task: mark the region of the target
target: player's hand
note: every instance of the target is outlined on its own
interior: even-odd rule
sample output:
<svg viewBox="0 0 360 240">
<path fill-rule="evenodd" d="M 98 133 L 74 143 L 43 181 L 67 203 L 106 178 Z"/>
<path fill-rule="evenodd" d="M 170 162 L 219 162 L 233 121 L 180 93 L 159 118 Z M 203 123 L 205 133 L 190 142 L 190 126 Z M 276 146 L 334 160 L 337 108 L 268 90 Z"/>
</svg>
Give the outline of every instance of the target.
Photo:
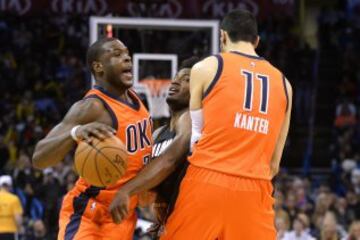
<svg viewBox="0 0 360 240">
<path fill-rule="evenodd" d="M 116 132 L 116 130 L 109 126 L 105 124 L 97 122 L 94 122 L 83 125 L 82 125 L 76 130 L 75 134 L 77 138 L 85 141 L 89 143 L 91 142 L 93 137 L 97 138 L 101 141 L 105 139 L 113 136 Z"/>
<path fill-rule="evenodd" d="M 154 223 L 146 230 L 149 235 L 150 235 L 151 239 L 158 239 L 156 238 L 160 236 L 158 236 L 161 228 L 162 227 L 161 224 L 157 223 Z"/>
<path fill-rule="evenodd" d="M 159 201 L 160 199 L 160 197 L 158 196 L 156 201 L 153 206 L 154 213 L 156 218 L 156 222 L 151 225 L 149 229 L 147 229 L 147 233 L 151 236 L 152 239 L 157 239 L 160 235 L 163 230 L 163 226 L 164 226 L 167 214 L 167 203 L 163 201 Z"/>
<path fill-rule="evenodd" d="M 116 193 L 115 197 L 110 205 L 109 210 L 111 214 L 113 221 L 117 224 L 121 223 L 121 222 L 128 214 L 129 205 L 130 199 L 130 194 L 121 189 Z"/>
<path fill-rule="evenodd" d="M 164 224 L 166 219 L 168 206 L 166 202 L 164 201 L 158 201 L 154 203 L 154 207 L 153 207 L 157 221 L 160 224 Z"/>
</svg>

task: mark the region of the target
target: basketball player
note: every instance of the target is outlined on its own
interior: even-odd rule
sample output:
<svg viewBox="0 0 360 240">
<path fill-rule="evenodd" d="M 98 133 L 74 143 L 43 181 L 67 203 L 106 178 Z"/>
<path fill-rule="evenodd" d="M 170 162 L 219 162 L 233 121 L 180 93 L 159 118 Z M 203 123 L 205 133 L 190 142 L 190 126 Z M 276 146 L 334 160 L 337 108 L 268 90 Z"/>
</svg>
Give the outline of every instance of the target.
<svg viewBox="0 0 360 240">
<path fill-rule="evenodd" d="M 155 208 L 157 215 L 157 226 L 151 230 L 155 233 L 159 230 L 160 226 L 165 224 L 167 217 L 172 211 L 178 192 L 179 183 L 184 175 L 188 164 L 186 159 L 189 149 L 191 133 L 191 123 L 188 110 L 190 97 L 189 86 L 190 70 L 193 65 L 199 61 L 198 57 L 194 57 L 184 60 L 177 74 L 171 83 L 166 100 L 170 108 L 171 114 L 170 123 L 157 129 L 153 134 L 154 142 L 152 157 L 155 158 L 134 178 L 128 182 L 119 190 L 117 195 L 110 207 L 113 217 L 116 222 L 121 222 L 121 219 L 125 217 L 127 212 L 130 195 L 136 194 L 142 191 L 151 189 L 161 182 L 162 182 L 155 190 L 157 193 Z M 177 154 L 181 154 L 182 158 L 176 158 Z"/>
<path fill-rule="evenodd" d="M 91 71 L 95 78 L 96 84 L 86 95 L 83 99 L 74 104 L 60 123 L 51 130 L 49 134 L 36 145 L 33 160 L 33 165 L 38 168 L 45 168 L 54 165 L 63 159 L 76 145 L 76 141 L 83 140 L 90 142 L 93 137 L 102 140 L 114 134 L 125 143 L 129 154 L 127 171 L 114 186 L 107 188 L 100 188 L 89 185 L 84 179 L 80 178 L 73 189 L 67 193 L 63 200 L 60 214 L 58 239 L 71 240 L 69 239 L 104 240 L 118 239 L 125 240 L 132 240 L 136 221 L 135 209 L 137 204 L 137 197 L 133 196 L 130 200 L 129 213 L 121 224 L 115 224 L 112 220 L 108 207 L 118 189 L 127 181 L 134 177 L 150 158 L 152 149 L 151 120 L 149 114 L 136 94 L 130 89 L 133 83 L 132 74 L 132 62 L 127 48 L 122 42 L 115 38 L 104 38 L 91 45 L 87 52 L 87 62 Z"/>
<path fill-rule="evenodd" d="M 289 127 L 291 107 L 292 91 L 291 86 L 281 72 L 264 59 L 258 56 L 255 50 L 259 42 L 256 19 L 250 12 L 243 10 L 233 10 L 225 16 L 221 24 L 221 54 L 209 57 L 198 63 L 192 68 L 190 78 L 190 112 L 192 123 L 192 154 L 188 159 L 190 163 L 182 182 L 173 213 L 169 217 L 161 239 L 181 240 L 190 239 L 202 240 L 217 239 L 276 240 L 271 179 L 277 173 Z"/>
</svg>

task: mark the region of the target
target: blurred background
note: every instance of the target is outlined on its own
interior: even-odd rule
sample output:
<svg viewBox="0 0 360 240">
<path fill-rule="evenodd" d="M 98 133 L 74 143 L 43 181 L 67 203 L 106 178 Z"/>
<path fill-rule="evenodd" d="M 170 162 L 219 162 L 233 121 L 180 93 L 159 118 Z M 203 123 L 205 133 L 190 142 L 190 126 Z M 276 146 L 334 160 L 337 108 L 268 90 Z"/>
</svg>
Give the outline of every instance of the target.
<svg viewBox="0 0 360 240">
<path fill-rule="evenodd" d="M 58 213 L 63 195 L 72 187 L 77 178 L 72 166 L 72 153 L 60 164 L 43 172 L 31 168 L 31 158 L 34 146 L 59 121 L 74 102 L 82 98 L 91 85 L 91 76 L 86 66 L 85 55 L 90 42 L 90 16 L 112 17 L 211 20 L 220 20 L 230 9 L 245 8 L 257 15 L 261 42 L 257 51 L 286 75 L 294 89 L 292 122 L 282 162 L 281 172 L 275 180 L 275 204 L 278 239 L 360 239 L 360 125 L 359 121 L 360 81 L 360 0 L 152 0 L 76 0 L 0 0 L 0 175 L 11 175 L 11 182 L 5 181 L 4 185 L 19 198 L 23 211 L 21 228 L 19 232 L 22 239 L 56 239 Z M 152 29 L 143 27 L 125 28 L 116 24 L 99 25 L 97 36 L 117 36 L 128 46 L 131 53 L 166 54 L 175 54 L 179 62 L 193 55 L 204 57 L 211 54 L 211 30 Z M 162 100 L 166 95 L 161 89 L 171 77 L 171 63 L 140 61 L 139 66 L 139 80 L 144 80 L 151 94 L 143 94 L 145 102 Z M 157 127 L 167 121 L 167 113 L 160 108 L 153 113 Z M 134 239 L 148 239 L 142 230 L 138 229 Z M 6 200 L 0 196 L 0 215 Z M 292 238 L 294 232 L 303 234 L 304 238 Z M 163 82 L 157 87 L 151 79 Z M 142 218 L 152 218 L 142 211 Z"/>
</svg>

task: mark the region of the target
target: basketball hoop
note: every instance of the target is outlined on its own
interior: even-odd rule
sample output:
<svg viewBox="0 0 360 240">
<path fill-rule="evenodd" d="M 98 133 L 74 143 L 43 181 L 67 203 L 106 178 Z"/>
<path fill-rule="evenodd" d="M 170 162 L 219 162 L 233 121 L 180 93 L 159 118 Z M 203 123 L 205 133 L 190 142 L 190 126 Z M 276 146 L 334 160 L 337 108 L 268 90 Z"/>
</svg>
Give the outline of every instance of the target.
<svg viewBox="0 0 360 240">
<path fill-rule="evenodd" d="M 144 79 L 139 81 L 139 85 L 144 86 L 145 90 L 146 88 L 150 94 L 149 99 L 150 113 L 154 120 L 155 119 L 156 119 L 164 117 L 168 117 L 170 116 L 168 107 L 166 101 L 167 93 L 171 80 L 169 79 Z"/>
</svg>

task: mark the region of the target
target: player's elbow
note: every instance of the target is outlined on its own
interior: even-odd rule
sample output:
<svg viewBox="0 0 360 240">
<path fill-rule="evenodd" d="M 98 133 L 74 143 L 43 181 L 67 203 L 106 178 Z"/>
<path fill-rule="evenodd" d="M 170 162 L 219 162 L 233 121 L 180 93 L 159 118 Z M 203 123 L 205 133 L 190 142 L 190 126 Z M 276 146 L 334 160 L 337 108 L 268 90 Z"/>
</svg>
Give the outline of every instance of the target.
<svg viewBox="0 0 360 240">
<path fill-rule="evenodd" d="M 279 164 L 275 163 L 274 163 L 270 165 L 272 166 L 270 168 L 271 174 L 271 176 L 272 178 L 276 176 L 279 172 L 280 168 Z"/>
<path fill-rule="evenodd" d="M 23 222 L 23 219 L 21 214 L 16 214 L 15 217 L 16 224 L 19 226 L 21 226 Z"/>
<path fill-rule="evenodd" d="M 181 162 L 185 160 L 186 158 L 187 151 L 185 151 L 182 149 L 178 149 L 178 151 L 176 152 L 172 152 L 171 156 L 164 161 L 162 165 L 163 170 L 166 172 L 173 172 Z"/>
<path fill-rule="evenodd" d="M 41 170 L 46 168 L 50 166 L 49 165 L 48 162 L 39 149 L 35 148 L 35 150 L 32 157 L 32 166 L 37 169 L 41 169 Z"/>
<path fill-rule="evenodd" d="M 178 147 L 176 152 L 170 160 L 170 164 L 177 166 L 180 163 L 185 160 L 190 150 L 190 140 L 191 134 L 187 134 L 182 137 L 181 141 L 178 142 Z"/>
<path fill-rule="evenodd" d="M 45 169 L 47 167 L 45 163 L 44 165 L 44 161 L 42 161 L 42 160 L 39 155 L 40 154 L 34 153 L 33 157 L 32 158 L 32 166 L 37 169 Z"/>
<path fill-rule="evenodd" d="M 272 178 L 276 176 L 279 172 L 279 167 L 275 167 L 271 169 L 271 176 Z"/>
<path fill-rule="evenodd" d="M 176 160 L 175 162 L 174 158 L 168 158 L 170 159 L 166 159 L 168 160 L 164 162 L 162 167 L 164 171 L 169 172 L 171 172 L 175 170 L 177 165 Z"/>
<path fill-rule="evenodd" d="M 191 134 L 183 133 L 182 133 L 178 135 L 177 134 L 176 138 L 168 149 L 161 156 L 163 160 L 162 161 L 161 166 L 164 171 L 171 171 L 175 170 L 178 165 L 185 160 L 187 155 L 189 151 L 190 143 L 190 138 Z"/>
</svg>

